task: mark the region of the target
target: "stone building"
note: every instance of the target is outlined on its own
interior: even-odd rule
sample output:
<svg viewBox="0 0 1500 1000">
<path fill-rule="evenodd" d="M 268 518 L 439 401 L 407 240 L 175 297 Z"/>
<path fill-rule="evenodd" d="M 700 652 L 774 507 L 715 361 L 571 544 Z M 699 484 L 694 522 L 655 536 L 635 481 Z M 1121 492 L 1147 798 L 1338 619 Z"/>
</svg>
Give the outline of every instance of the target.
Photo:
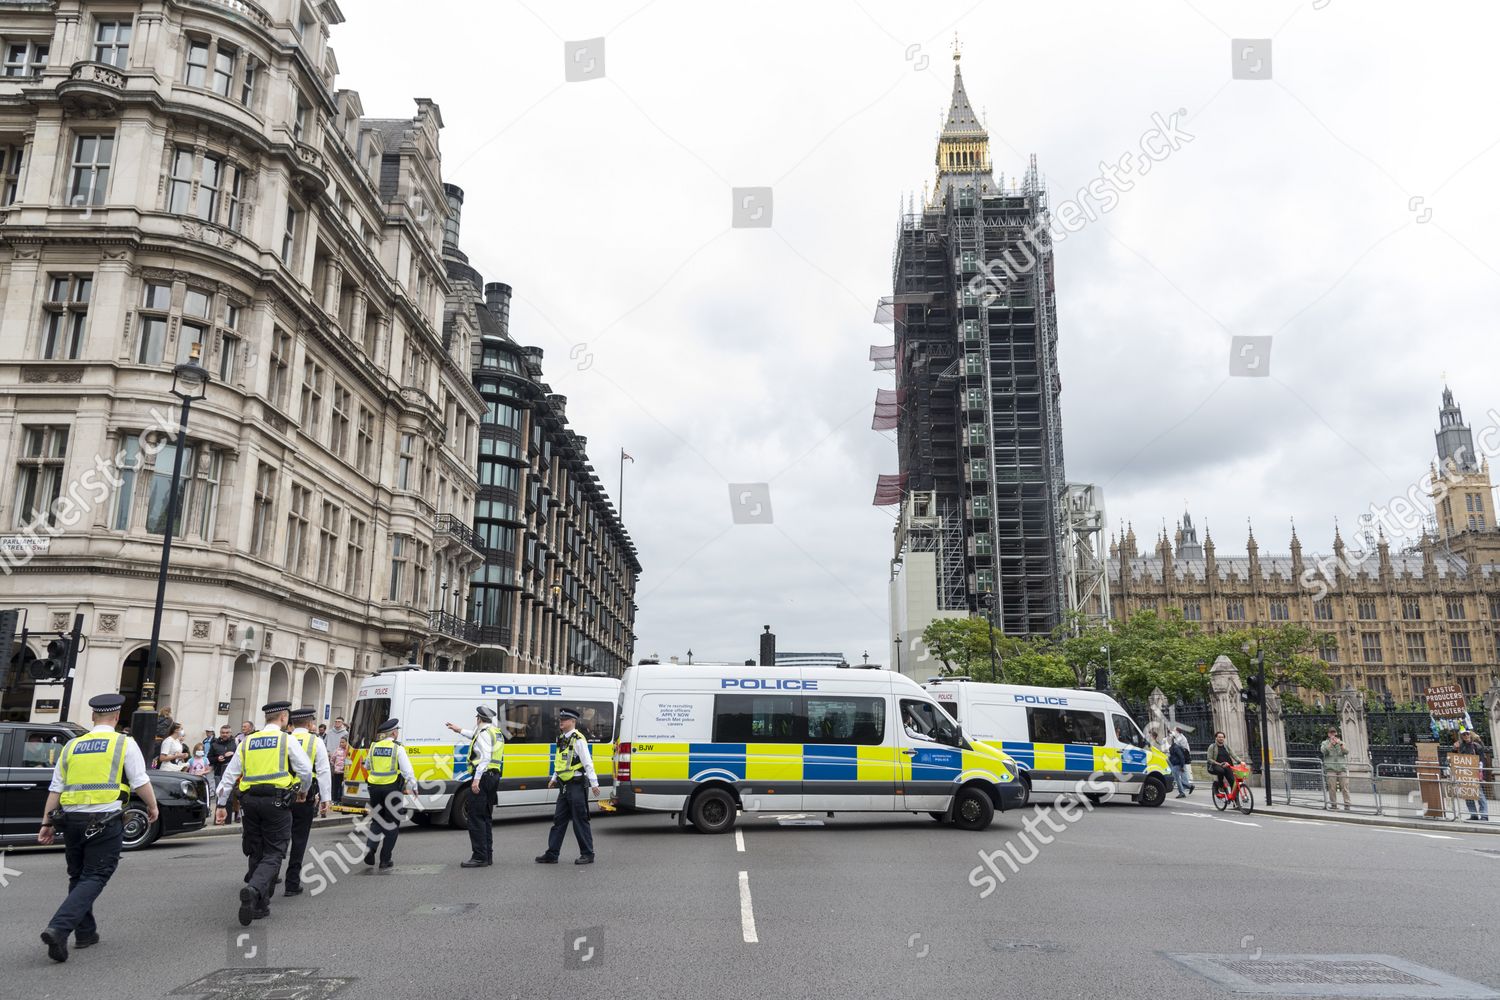
<svg viewBox="0 0 1500 1000">
<path fill-rule="evenodd" d="M 1132 526 L 1110 542 L 1110 588 L 1117 619 L 1147 608 L 1161 613 L 1173 608 L 1211 632 L 1297 621 L 1332 637 L 1321 651 L 1338 688 L 1350 687 L 1403 701 L 1419 700 L 1429 686 L 1454 682 L 1471 695 L 1480 695 L 1500 680 L 1500 529 L 1496 524 L 1489 467 L 1449 390 L 1444 389 L 1435 460 L 1422 489 L 1433 511 L 1420 510 L 1408 502 L 1415 515 L 1406 518 L 1396 502 L 1363 527 L 1350 545 L 1336 528 L 1330 555 L 1305 554 L 1294 528 L 1287 554 L 1262 555 L 1252 529 L 1247 536 L 1244 555 L 1220 556 L 1206 529 L 1201 543 L 1190 515 L 1184 514 L 1171 538 L 1161 532 L 1150 550 L 1142 553 Z M 1411 545 L 1393 547 L 1384 529 L 1387 521 L 1395 530 L 1410 531 Z"/>
<path fill-rule="evenodd" d="M 166 594 L 157 701 L 195 729 L 239 722 L 272 697 L 318 706 L 324 716 L 348 711 L 360 676 L 416 656 L 432 668 L 461 668 L 477 644 L 441 616 L 466 616 L 467 580 L 482 558 L 470 539 L 482 400 L 470 381 L 471 331 L 443 329 L 448 284 L 441 248 L 446 209 L 439 168 L 440 109 L 420 98 L 410 119 L 367 119 L 356 92 L 336 89 L 337 62 L 327 40 L 343 16 L 334 0 L 149 0 L 137 4 L 3 0 L 4 75 L 0 77 L 0 283 L 0 541 L 10 605 L 25 609 L 33 637 L 14 657 L 2 694 L 6 717 L 56 718 L 57 687 L 32 686 L 21 665 L 44 650 L 47 635 L 83 613 L 85 634 L 71 716 L 79 719 L 88 696 L 117 687 L 135 702 L 141 690 L 176 446 L 173 366 L 196 358 L 212 375 L 182 443 L 184 486 Z"/>
<path fill-rule="evenodd" d="M 467 621 L 450 623 L 480 645 L 467 661 L 469 668 L 506 672 L 603 673 L 619 677 L 632 660 L 636 585 L 641 569 L 636 550 L 586 454 L 587 439 L 568 426 L 565 397 L 552 392 L 542 376 L 542 349 L 518 344 L 510 335 L 511 286 L 498 282 L 486 283 L 459 246 L 463 190 L 446 184 L 449 207 L 443 250 L 451 289 L 444 328 L 449 337 L 473 344 L 472 379 L 485 404 L 480 427 L 478 464 L 479 482 L 473 521 L 473 543 L 484 556 L 466 589 L 472 611 Z"/>
</svg>

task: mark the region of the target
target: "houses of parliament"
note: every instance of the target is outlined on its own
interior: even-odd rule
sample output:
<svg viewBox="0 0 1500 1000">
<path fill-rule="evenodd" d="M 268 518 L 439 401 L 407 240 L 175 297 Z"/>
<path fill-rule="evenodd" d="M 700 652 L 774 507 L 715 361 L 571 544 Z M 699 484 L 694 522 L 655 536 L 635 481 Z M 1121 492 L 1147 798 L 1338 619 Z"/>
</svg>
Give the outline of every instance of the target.
<svg viewBox="0 0 1500 1000">
<path fill-rule="evenodd" d="M 1500 526 L 1496 522 L 1490 468 L 1450 391 L 1445 386 L 1436 437 L 1436 458 L 1420 489 L 1431 508 L 1410 521 L 1366 523 L 1348 544 L 1336 527 L 1330 556 L 1305 556 L 1294 526 L 1287 554 L 1263 555 L 1251 529 L 1242 555 L 1219 555 L 1206 529 L 1201 543 L 1190 516 L 1184 513 L 1171 539 L 1162 531 L 1151 550 L 1142 552 L 1132 527 L 1110 540 L 1109 583 L 1114 618 L 1122 620 L 1139 611 L 1177 611 L 1209 632 L 1298 622 L 1323 635 L 1319 651 L 1337 688 L 1353 687 L 1402 702 L 1422 700 L 1427 687 L 1454 682 L 1474 696 L 1500 680 Z"/>
</svg>

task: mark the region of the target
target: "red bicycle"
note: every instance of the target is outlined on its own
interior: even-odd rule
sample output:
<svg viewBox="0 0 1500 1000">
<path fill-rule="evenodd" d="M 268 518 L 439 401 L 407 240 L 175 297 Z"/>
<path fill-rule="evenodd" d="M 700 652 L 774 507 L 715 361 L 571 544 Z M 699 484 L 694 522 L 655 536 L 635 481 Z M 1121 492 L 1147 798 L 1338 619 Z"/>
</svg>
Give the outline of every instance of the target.
<svg viewBox="0 0 1500 1000">
<path fill-rule="evenodd" d="M 1253 792 L 1245 779 L 1249 776 L 1251 769 L 1249 764 L 1230 764 L 1225 770 L 1224 779 L 1233 781 L 1225 790 L 1222 786 L 1216 785 L 1213 796 L 1215 808 L 1222 812 L 1232 803 L 1245 815 L 1252 814 L 1254 806 Z"/>
</svg>

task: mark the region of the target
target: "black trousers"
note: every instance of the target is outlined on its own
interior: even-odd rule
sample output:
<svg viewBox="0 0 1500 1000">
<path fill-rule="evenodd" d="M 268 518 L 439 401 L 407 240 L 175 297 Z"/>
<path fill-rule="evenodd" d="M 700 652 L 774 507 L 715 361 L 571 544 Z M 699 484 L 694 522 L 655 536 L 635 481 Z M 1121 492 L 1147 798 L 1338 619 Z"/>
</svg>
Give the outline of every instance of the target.
<svg viewBox="0 0 1500 1000">
<path fill-rule="evenodd" d="M 488 769 L 480 779 L 480 792 L 467 797 L 467 823 L 471 846 L 471 857 L 476 860 L 493 861 L 493 840 L 492 811 L 496 803 L 499 773 Z"/>
<path fill-rule="evenodd" d="M 318 800 L 310 794 L 307 800 L 300 803 L 294 802 L 290 809 L 291 822 L 290 845 L 285 882 L 286 888 L 291 889 L 300 885 L 304 856 L 309 839 L 312 825 L 318 809 Z"/>
<path fill-rule="evenodd" d="M 98 932 L 92 908 L 117 868 L 122 848 L 123 828 L 121 814 L 116 811 L 93 837 L 85 838 L 85 832 L 91 821 L 102 817 L 99 813 L 88 814 L 72 812 L 65 815 L 61 831 L 69 880 L 67 897 L 47 925 L 62 931 L 64 935 L 75 930 L 82 936 L 92 936 Z"/>
<path fill-rule="evenodd" d="M 263 906 L 273 896 L 275 883 L 287 854 L 292 831 L 292 820 L 290 809 L 285 805 L 279 805 L 277 796 L 241 794 L 240 801 L 243 814 L 242 848 L 248 862 L 245 881 L 258 891 Z"/>
<path fill-rule="evenodd" d="M 588 805 L 588 790 L 586 781 L 581 777 L 561 784 L 555 810 L 546 853 L 548 857 L 555 858 L 559 855 L 567 827 L 571 823 L 581 856 L 592 857 L 594 852 Z"/>
<path fill-rule="evenodd" d="M 369 821 L 366 844 L 366 855 L 374 852 L 379 846 L 379 858 L 382 864 L 390 864 L 399 833 L 400 819 L 399 809 L 403 795 L 400 781 L 387 786 L 368 785 L 370 798 Z"/>
</svg>

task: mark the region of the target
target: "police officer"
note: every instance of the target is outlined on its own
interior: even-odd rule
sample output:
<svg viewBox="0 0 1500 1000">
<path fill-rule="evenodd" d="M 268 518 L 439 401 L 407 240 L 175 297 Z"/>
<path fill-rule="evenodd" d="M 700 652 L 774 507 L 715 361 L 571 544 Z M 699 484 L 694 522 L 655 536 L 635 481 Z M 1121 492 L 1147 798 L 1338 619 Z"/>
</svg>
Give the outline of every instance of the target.
<svg viewBox="0 0 1500 1000">
<path fill-rule="evenodd" d="M 560 734 L 557 739 L 554 757 L 553 775 L 547 787 L 560 786 L 547 851 L 534 859 L 538 863 L 557 864 L 566 829 L 571 822 L 581 855 L 573 862 L 578 865 L 593 864 L 595 859 L 585 783 L 596 797 L 600 789 L 586 739 L 576 726 L 580 713 L 566 708 L 560 710 Z"/>
<path fill-rule="evenodd" d="M 467 800 L 467 820 L 471 846 L 471 858 L 462 862 L 460 868 L 490 867 L 493 862 L 493 836 L 492 817 L 501 773 L 504 739 L 500 728 L 494 725 L 495 711 L 490 706 L 480 705 L 476 707 L 476 725 L 473 731 L 462 729 L 450 722 L 446 724 L 448 729 L 472 740 L 468 757 L 471 775 L 470 794 Z"/>
<path fill-rule="evenodd" d="M 146 806 L 148 822 L 155 823 L 159 810 L 138 745 L 115 730 L 125 698 L 117 693 L 106 693 L 89 700 L 94 725 L 90 731 L 67 742 L 57 762 L 49 788 L 45 814 L 36 840 L 43 846 L 55 843 L 59 810 L 69 884 L 69 893 L 40 936 L 55 962 L 67 961 L 69 935 L 76 932 L 75 947 L 86 948 L 100 941 L 92 906 L 117 868 L 123 844 L 122 802 L 136 789 Z"/>
<path fill-rule="evenodd" d="M 331 774 L 328 754 L 324 742 L 308 730 L 307 725 L 317 714 L 315 708 L 303 707 L 290 712 L 289 717 L 293 726 L 291 737 L 313 763 L 316 781 L 316 787 L 306 795 L 298 798 L 291 807 L 292 824 L 289 855 L 283 894 L 289 897 L 301 894 L 301 874 L 305 852 L 315 815 L 326 815 L 331 796 Z"/>
<path fill-rule="evenodd" d="M 399 735 L 399 719 L 390 719 L 378 725 L 377 734 L 382 737 L 371 745 L 367 759 L 369 803 L 366 850 L 364 862 L 367 866 L 376 864 L 376 851 L 379 846 L 379 869 L 384 870 L 393 867 L 392 855 L 397 840 L 402 817 L 399 811 L 403 794 L 409 790 L 414 796 L 417 792 L 417 782 L 404 747 L 397 742 Z"/>
<path fill-rule="evenodd" d="M 243 926 L 269 915 L 269 902 L 289 845 L 292 829 L 291 806 L 295 797 L 306 794 L 313 781 L 313 767 L 300 745 L 285 732 L 291 702 L 279 701 L 263 705 L 265 726 L 242 739 L 217 789 L 217 822 L 224 823 L 229 792 L 237 787 L 243 819 L 242 849 L 248 859 L 246 884 L 239 892 L 238 922 Z"/>
</svg>

